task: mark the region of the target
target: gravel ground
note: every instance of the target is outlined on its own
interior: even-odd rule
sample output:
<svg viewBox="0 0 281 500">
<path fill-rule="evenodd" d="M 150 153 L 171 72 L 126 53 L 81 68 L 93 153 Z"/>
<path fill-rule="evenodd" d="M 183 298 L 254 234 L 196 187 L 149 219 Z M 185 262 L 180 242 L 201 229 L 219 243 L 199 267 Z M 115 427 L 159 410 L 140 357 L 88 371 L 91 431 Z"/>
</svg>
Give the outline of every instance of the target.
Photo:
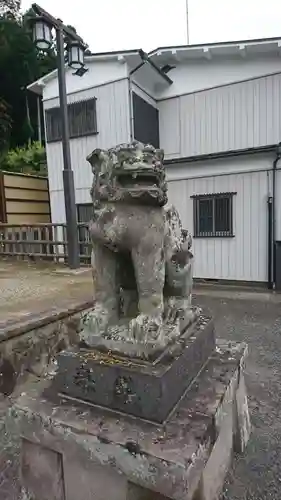
<svg viewBox="0 0 281 500">
<path fill-rule="evenodd" d="M 223 495 L 221 500 L 279 500 L 281 496 L 281 401 L 280 393 L 281 381 L 281 305 L 268 302 L 241 300 L 232 300 L 214 299 L 201 296 L 199 300 L 201 306 L 209 308 L 214 315 L 217 335 L 224 338 L 247 342 L 249 347 L 249 356 L 246 367 L 246 377 L 252 426 L 252 434 L 245 455 L 235 457 L 233 467 L 228 476 Z"/>
<path fill-rule="evenodd" d="M 248 299 L 242 300 L 223 299 L 216 297 L 199 296 L 196 301 L 203 307 L 210 309 L 215 318 L 217 336 L 224 338 L 247 342 L 249 346 L 249 357 L 247 362 L 246 373 L 250 410 L 253 428 L 251 438 L 244 456 L 235 457 L 233 468 L 229 474 L 221 500 L 279 500 L 281 487 L 281 400 L 279 391 L 281 379 L 281 304 L 261 300 L 253 301 Z M 19 483 L 17 477 L 18 449 L 16 436 L 6 427 L 3 416 L 6 404 L 0 402 L 0 421 L 2 407 L 2 430 L 0 430 L 0 500 L 20 500 Z M 28 388 L 18 388 L 19 391 L 28 390 Z"/>
</svg>

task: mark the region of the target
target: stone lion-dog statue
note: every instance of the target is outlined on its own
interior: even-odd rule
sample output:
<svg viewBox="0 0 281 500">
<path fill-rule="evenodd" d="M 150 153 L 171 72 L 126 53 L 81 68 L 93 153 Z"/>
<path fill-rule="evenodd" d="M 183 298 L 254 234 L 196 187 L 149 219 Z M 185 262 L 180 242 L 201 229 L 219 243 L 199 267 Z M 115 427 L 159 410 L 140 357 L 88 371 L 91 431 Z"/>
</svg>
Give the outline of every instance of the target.
<svg viewBox="0 0 281 500">
<path fill-rule="evenodd" d="M 89 222 L 89 231 L 93 247 L 92 258 L 95 298 L 94 308 L 84 316 L 80 336 L 82 343 L 89 347 L 102 346 L 113 351 L 125 351 L 133 356 L 148 354 L 156 350 L 162 349 L 196 318 L 196 309 L 191 307 L 192 269 L 191 236 L 182 226 L 178 211 L 172 206 L 167 206 L 167 186 L 163 162 L 164 156 L 163 150 L 137 142 L 122 144 L 108 150 L 95 149 L 87 158 L 92 167 L 93 181 L 91 192 L 94 209 L 93 219 Z"/>
</svg>

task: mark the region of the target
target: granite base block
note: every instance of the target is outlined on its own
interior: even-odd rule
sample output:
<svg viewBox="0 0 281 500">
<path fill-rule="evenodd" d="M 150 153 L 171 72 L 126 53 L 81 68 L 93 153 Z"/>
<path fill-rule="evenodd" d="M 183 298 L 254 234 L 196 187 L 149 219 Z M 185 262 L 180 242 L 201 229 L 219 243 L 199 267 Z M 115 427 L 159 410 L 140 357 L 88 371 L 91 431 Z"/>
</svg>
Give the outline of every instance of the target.
<svg viewBox="0 0 281 500">
<path fill-rule="evenodd" d="M 249 436 L 249 426 L 245 386 L 241 381 L 244 360 L 247 353 L 245 344 L 220 343 L 207 365 L 191 388 L 187 397 L 182 399 L 176 411 L 164 425 L 146 422 L 141 419 L 121 415 L 87 405 L 78 405 L 59 397 L 56 402 L 49 400 L 46 396 L 50 382 L 35 383 L 29 394 L 21 396 L 12 409 L 10 416 L 22 438 L 22 484 L 33 500 L 115 500 L 216 500 L 222 488 L 226 472 L 231 462 L 234 444 L 237 435 L 243 436 L 244 447 Z"/>
<path fill-rule="evenodd" d="M 54 391 L 64 395 L 117 411 L 162 424 L 167 418 L 184 393 L 203 368 L 215 349 L 214 325 L 211 319 L 202 318 L 195 323 L 190 332 L 185 332 L 178 342 L 164 351 L 154 362 L 132 359 L 112 354 L 108 355 L 96 350 L 70 350 L 60 353 L 58 357 L 58 374 L 54 381 Z"/>
<path fill-rule="evenodd" d="M 71 301 L 64 307 L 54 307 L 50 309 L 24 315 L 19 319 L 4 321 L 0 321 L 0 391 L 4 396 L 8 396 L 13 392 L 20 377 L 28 371 L 40 376 L 44 374 L 50 361 L 62 350 L 72 345 L 76 345 L 79 341 L 80 322 L 83 314 L 92 306 L 92 301 L 75 302 Z"/>
</svg>

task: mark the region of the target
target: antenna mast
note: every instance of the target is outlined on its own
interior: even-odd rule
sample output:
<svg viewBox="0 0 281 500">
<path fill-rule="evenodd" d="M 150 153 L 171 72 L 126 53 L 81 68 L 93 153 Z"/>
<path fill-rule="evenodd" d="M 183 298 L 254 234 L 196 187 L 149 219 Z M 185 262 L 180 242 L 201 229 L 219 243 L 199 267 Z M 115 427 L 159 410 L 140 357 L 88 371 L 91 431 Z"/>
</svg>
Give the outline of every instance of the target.
<svg viewBox="0 0 281 500">
<path fill-rule="evenodd" d="M 189 45 L 189 11 L 188 0 L 186 0 L 186 21 L 187 37 L 187 45 Z"/>
</svg>

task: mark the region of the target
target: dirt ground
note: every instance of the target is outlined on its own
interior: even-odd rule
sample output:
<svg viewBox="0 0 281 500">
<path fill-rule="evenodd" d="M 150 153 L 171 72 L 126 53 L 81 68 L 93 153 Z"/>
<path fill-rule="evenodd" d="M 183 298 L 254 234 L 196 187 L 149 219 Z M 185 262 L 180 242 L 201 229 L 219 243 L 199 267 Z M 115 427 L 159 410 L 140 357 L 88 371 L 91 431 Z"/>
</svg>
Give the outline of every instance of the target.
<svg viewBox="0 0 281 500">
<path fill-rule="evenodd" d="M 280 300 L 271 300 L 269 296 L 261 294 L 244 294 L 216 292 L 207 289 L 202 291 L 195 297 L 195 301 L 205 308 L 209 309 L 215 317 L 217 336 L 224 338 L 247 342 L 249 346 L 249 356 L 246 369 L 246 373 L 251 417 L 253 426 L 251 438 L 246 452 L 244 456 L 235 457 L 233 467 L 229 474 L 221 500 L 279 500 L 281 485 L 281 401 L 280 394 L 281 372 L 281 307 Z M 18 469 L 19 452 L 17 436 L 10 432 L 4 417 L 8 402 L 0 399 L 0 500 L 20 500 L 19 492 Z M 56 296 L 67 293 L 64 286 L 77 288 L 71 281 L 75 281 L 77 277 L 64 276 L 65 282 L 60 285 Z M 48 278 L 38 277 L 38 286 L 47 286 Z M 18 388 L 19 392 L 28 391 L 28 384 Z M 5 310 L 5 304 L 0 300 L 0 313 Z M 81 280 L 88 283 L 88 278 L 84 275 L 79 275 Z M 0 278 L 1 295 L 3 288 L 3 282 Z M 6 304 L 10 302 L 6 294 Z M 42 301 L 42 296 L 37 300 Z M 79 286 L 83 287 L 82 282 Z"/>
<path fill-rule="evenodd" d="M 56 266 L 43 263 L 12 262 L 8 260 L 0 260 L 0 323 L 10 319 L 18 319 L 28 312 L 33 311 L 46 310 L 49 306 L 60 303 L 63 306 L 70 299 L 75 299 L 80 300 L 89 299 L 93 293 L 92 277 L 90 268 L 83 268 L 76 272 L 72 272 L 64 266 Z"/>
</svg>

